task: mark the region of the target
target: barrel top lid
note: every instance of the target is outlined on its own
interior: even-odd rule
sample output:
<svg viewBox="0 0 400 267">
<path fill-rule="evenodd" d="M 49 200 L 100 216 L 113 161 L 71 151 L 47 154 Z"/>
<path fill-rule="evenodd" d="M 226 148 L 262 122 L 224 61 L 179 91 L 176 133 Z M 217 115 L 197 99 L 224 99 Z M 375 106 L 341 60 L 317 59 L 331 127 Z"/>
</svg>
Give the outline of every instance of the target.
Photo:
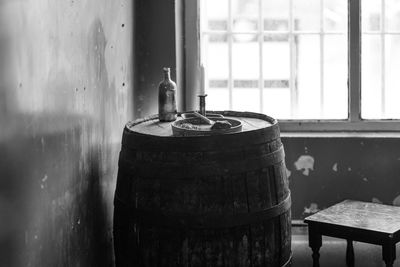
<svg viewBox="0 0 400 267">
<path fill-rule="evenodd" d="M 151 116 L 151 117 L 128 123 L 126 127 L 131 131 L 144 134 L 159 136 L 172 136 L 171 122 L 160 122 L 157 116 Z M 222 112 L 217 112 L 223 114 L 226 118 L 230 118 L 242 121 L 242 132 L 250 131 L 259 129 L 263 128 L 267 128 L 275 124 L 276 120 L 262 114 L 246 112 L 235 112 L 226 111 Z M 178 120 L 182 119 L 179 115 Z"/>
</svg>

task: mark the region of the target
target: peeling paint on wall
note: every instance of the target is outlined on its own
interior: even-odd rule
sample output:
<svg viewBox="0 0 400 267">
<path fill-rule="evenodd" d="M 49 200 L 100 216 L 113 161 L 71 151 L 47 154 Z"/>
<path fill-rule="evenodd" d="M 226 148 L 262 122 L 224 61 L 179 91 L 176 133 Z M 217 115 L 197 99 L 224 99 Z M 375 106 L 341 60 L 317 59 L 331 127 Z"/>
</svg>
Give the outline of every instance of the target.
<svg viewBox="0 0 400 267">
<path fill-rule="evenodd" d="M 371 200 L 372 204 L 373 203 L 383 204 L 383 202 L 377 198 L 375 197 L 374 196 Z"/>
<path fill-rule="evenodd" d="M 325 208 L 346 199 L 351 199 L 363 201 L 381 203 L 389 205 L 400 205 L 400 182 L 399 175 L 400 171 L 399 156 L 400 139 L 396 138 L 325 138 L 283 137 L 282 141 L 285 147 L 287 167 L 293 166 L 289 184 L 292 195 L 292 215 L 294 219 L 304 219 L 304 210 L 312 209 L 309 203 L 317 203 L 319 208 Z M 312 159 L 303 157 L 312 154 Z M 308 153 L 303 153 L 306 146 Z M 315 160 L 313 165 L 311 159 Z"/>
<path fill-rule="evenodd" d="M 311 156 L 307 155 L 303 155 L 298 158 L 298 159 L 294 164 L 296 170 L 301 170 L 303 175 L 307 176 L 311 173 L 309 172 L 314 170 L 314 158 Z"/>
<path fill-rule="evenodd" d="M 400 206 L 400 195 L 399 195 L 393 200 L 392 204 L 395 206 Z"/>
<path fill-rule="evenodd" d="M 317 212 L 321 209 L 318 209 L 318 204 L 316 203 L 310 203 L 309 207 L 304 207 L 304 212 L 302 213 L 307 214 L 312 214 Z"/>
<path fill-rule="evenodd" d="M 335 172 L 339 171 L 338 170 L 338 163 L 336 163 L 332 166 L 332 170 Z"/>
<path fill-rule="evenodd" d="M 286 173 L 288 179 L 291 175 L 291 171 L 287 168 L 286 169 Z"/>
</svg>

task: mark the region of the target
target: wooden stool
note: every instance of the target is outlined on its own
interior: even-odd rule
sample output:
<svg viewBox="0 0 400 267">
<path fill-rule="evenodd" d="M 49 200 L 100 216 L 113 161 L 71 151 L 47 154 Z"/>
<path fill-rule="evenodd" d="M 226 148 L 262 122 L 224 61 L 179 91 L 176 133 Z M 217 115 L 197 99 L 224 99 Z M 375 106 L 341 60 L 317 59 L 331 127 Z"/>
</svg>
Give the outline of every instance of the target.
<svg viewBox="0 0 400 267">
<path fill-rule="evenodd" d="M 392 266 L 396 256 L 396 244 L 400 239 L 400 207 L 391 206 L 373 203 L 346 200 L 342 202 L 308 217 L 304 221 L 308 224 L 309 232 L 309 245 L 313 252 L 313 267 L 319 266 L 319 250 L 322 245 L 322 235 L 346 239 L 347 241 L 346 260 L 347 266 L 354 266 L 354 253 L 352 241 L 358 241 L 382 246 L 382 252 L 383 260 L 387 266 Z"/>
</svg>

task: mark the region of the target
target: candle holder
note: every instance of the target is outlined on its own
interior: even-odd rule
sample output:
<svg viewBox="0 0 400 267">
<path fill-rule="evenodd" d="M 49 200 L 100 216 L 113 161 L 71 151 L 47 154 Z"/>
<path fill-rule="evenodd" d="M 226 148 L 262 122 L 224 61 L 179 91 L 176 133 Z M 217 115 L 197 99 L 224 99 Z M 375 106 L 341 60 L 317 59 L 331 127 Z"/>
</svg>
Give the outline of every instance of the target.
<svg viewBox="0 0 400 267">
<path fill-rule="evenodd" d="M 198 94 L 199 100 L 199 113 L 204 116 L 206 116 L 206 104 L 205 99 L 207 96 L 207 94 L 200 94 L 199 96 Z"/>
</svg>

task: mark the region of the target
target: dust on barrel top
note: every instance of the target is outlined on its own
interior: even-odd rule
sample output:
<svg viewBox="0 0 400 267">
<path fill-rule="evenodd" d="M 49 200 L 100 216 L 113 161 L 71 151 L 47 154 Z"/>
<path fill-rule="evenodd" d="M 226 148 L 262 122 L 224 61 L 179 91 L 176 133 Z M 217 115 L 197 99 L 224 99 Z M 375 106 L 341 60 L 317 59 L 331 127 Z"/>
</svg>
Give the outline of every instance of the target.
<svg viewBox="0 0 400 267">
<path fill-rule="evenodd" d="M 243 132 L 255 130 L 262 128 L 266 128 L 272 126 L 276 124 L 276 120 L 266 115 L 255 113 L 247 112 L 225 111 L 207 111 L 218 114 L 222 114 L 224 117 L 238 120 L 243 124 L 242 131 Z M 154 115 L 146 118 L 131 122 L 127 124 L 127 128 L 131 131 L 143 134 L 159 136 L 173 136 L 172 132 L 171 123 L 173 122 L 161 122 L 158 120 L 158 116 Z M 178 120 L 182 120 L 182 117 L 178 115 Z"/>
</svg>

